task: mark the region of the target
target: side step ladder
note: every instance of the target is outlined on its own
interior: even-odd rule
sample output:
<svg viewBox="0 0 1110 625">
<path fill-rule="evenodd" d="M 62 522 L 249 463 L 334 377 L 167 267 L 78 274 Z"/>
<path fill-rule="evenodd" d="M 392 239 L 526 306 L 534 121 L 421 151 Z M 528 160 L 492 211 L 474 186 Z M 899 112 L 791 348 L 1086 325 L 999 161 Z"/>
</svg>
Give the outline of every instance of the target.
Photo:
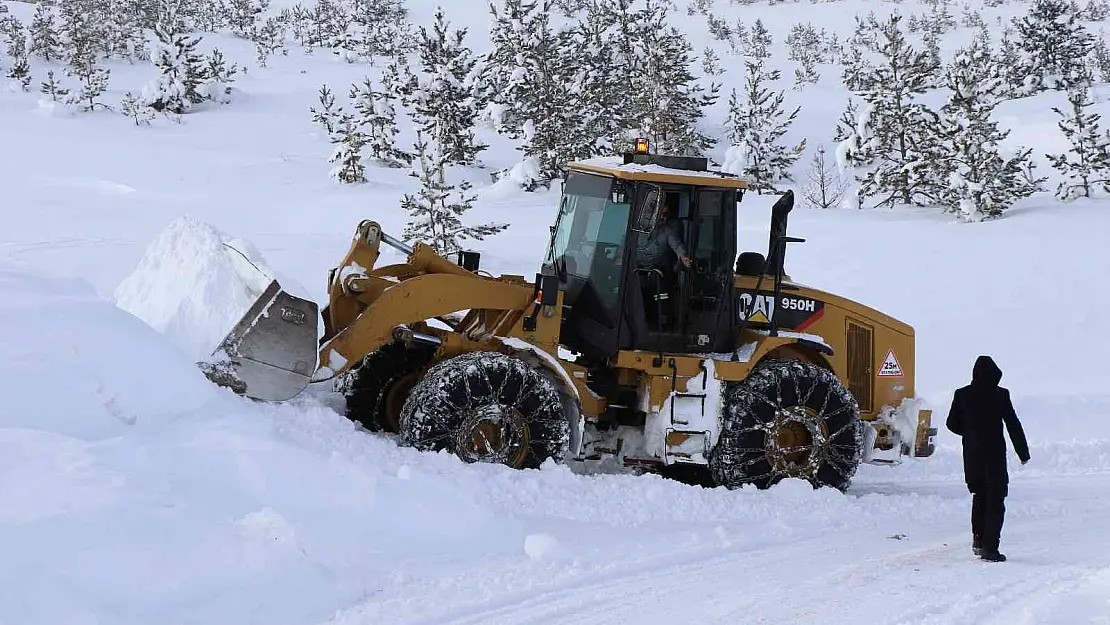
<svg viewBox="0 0 1110 625">
<path fill-rule="evenodd" d="M 700 454 L 706 461 L 709 455 L 710 431 L 668 427 L 665 432 L 664 451 L 664 464 L 703 464 L 694 457 Z M 677 368 L 673 358 L 668 363 L 671 369 L 672 383 L 670 397 L 670 422 L 672 426 L 690 426 L 690 421 L 681 418 L 681 414 L 676 415 L 675 406 L 681 401 L 686 406 L 692 401 L 697 401 L 700 416 L 704 417 L 708 393 L 704 392 L 708 383 L 708 369 L 702 364 L 702 392 L 677 392 Z"/>
</svg>

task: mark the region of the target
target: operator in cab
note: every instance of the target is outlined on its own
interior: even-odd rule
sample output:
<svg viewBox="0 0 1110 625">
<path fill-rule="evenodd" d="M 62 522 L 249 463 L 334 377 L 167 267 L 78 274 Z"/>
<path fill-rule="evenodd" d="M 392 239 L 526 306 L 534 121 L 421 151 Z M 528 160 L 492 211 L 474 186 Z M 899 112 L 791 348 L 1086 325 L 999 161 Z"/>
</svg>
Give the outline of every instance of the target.
<svg viewBox="0 0 1110 625">
<path fill-rule="evenodd" d="M 681 230 L 676 216 L 678 211 L 678 193 L 666 193 L 664 210 L 660 210 L 654 229 L 647 235 L 639 238 L 636 251 L 636 266 L 638 270 L 656 270 L 665 272 L 670 263 L 668 251 L 672 251 L 684 266 L 689 267 L 691 263 L 681 239 Z"/>
<path fill-rule="evenodd" d="M 677 218 L 679 197 L 677 193 L 666 193 L 663 209 L 658 212 L 657 219 L 651 232 L 638 238 L 635 254 L 635 267 L 640 279 L 640 289 L 646 306 L 644 311 L 649 324 L 661 331 L 669 330 L 670 322 L 674 312 L 670 304 L 668 294 L 674 259 L 677 258 L 684 266 L 689 267 L 691 262 L 681 236 L 682 232 Z"/>
</svg>

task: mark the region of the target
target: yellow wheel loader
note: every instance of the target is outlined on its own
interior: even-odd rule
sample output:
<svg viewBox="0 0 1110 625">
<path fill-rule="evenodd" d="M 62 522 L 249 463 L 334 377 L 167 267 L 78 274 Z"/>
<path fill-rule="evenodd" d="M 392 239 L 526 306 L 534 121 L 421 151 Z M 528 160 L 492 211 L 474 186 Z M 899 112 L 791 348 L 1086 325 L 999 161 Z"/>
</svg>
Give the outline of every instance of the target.
<svg viewBox="0 0 1110 625">
<path fill-rule="evenodd" d="M 275 281 L 228 336 L 205 371 L 212 380 L 258 400 L 282 402 L 314 382 L 329 382 L 346 397 L 347 416 L 368 429 L 396 433 L 400 444 L 423 450 L 447 450 L 466 462 L 495 462 L 522 469 L 554 460 L 588 471 L 652 471 L 709 485 L 766 487 L 784 478 L 802 478 L 815 485 L 846 489 L 861 462 L 897 464 L 902 458 L 931 456 L 936 430 L 914 391 L 914 331 L 909 325 L 857 302 L 794 282 L 783 269 L 788 244 L 803 242 L 786 234 L 794 193 L 783 193 L 772 210 L 767 253 L 737 250 L 737 207 L 749 185 L 741 177 L 709 170 L 707 159 L 651 154 L 641 141 L 632 153 L 569 163 L 545 261 L 532 282 L 519 275 L 493 276 L 481 271 L 478 253 L 461 252 L 451 261 L 421 242 L 406 246 L 370 220 L 359 223 L 346 256 L 328 275 L 329 302 L 323 307 L 285 293 Z M 377 266 L 382 243 L 407 255 L 404 263 Z"/>
</svg>

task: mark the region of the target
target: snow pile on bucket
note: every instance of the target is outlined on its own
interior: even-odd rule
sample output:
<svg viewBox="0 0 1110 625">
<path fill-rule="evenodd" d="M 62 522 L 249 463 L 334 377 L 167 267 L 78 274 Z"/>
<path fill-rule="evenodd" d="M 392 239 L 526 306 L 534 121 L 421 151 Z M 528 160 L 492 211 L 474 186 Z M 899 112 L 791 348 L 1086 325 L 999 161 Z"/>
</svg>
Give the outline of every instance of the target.
<svg viewBox="0 0 1110 625">
<path fill-rule="evenodd" d="M 5 399 L 0 414 L 0 429 L 26 427 L 86 438 L 107 435 L 129 426 L 157 422 L 198 407 L 214 396 L 212 388 L 193 363 L 144 324 L 125 313 L 99 295 L 86 281 L 45 277 L 0 265 L 0 358 L 0 395 Z"/>
<path fill-rule="evenodd" d="M 173 221 L 149 246 L 135 271 L 120 283 L 115 293 L 116 304 L 165 335 L 193 359 L 202 360 L 211 353 L 270 283 L 272 273 L 264 264 L 259 253 L 245 241 L 229 237 L 210 225 L 186 216 Z"/>
</svg>

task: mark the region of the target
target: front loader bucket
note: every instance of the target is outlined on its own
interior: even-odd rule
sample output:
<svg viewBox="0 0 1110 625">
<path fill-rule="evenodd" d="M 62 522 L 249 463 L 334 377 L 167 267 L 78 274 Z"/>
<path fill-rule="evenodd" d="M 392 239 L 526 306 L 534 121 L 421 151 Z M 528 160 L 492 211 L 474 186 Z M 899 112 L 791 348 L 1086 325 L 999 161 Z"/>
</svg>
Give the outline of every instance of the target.
<svg viewBox="0 0 1110 625">
<path fill-rule="evenodd" d="M 257 400 L 280 402 L 294 397 L 307 386 L 315 369 L 318 346 L 318 306 L 314 302 L 293 296 L 282 289 L 275 279 L 255 302 L 212 354 L 211 362 L 199 363 L 205 375 L 216 384 L 230 388 L 238 393 Z"/>
</svg>

